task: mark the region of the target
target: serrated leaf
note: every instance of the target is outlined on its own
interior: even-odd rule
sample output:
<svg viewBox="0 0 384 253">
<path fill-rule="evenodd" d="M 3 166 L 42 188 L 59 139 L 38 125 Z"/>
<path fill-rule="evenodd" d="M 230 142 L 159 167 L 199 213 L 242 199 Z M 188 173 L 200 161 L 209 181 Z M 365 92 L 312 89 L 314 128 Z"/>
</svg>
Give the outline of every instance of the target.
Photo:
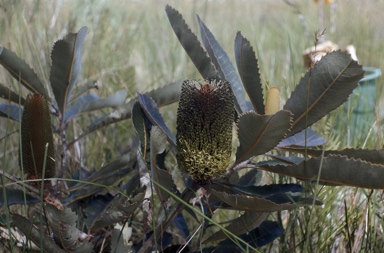
<svg viewBox="0 0 384 253">
<path fill-rule="evenodd" d="M 127 103 L 117 108 L 117 110 L 103 116 L 94 122 L 89 126 L 85 128 L 84 132 L 80 135 L 74 140 L 67 145 L 71 146 L 77 141 L 91 133 L 97 130 L 107 126 L 130 118 L 133 106 L 137 99 L 138 98 L 134 98 Z M 157 104 L 159 108 L 160 107 L 168 105 L 178 101 L 180 96 L 181 89 L 181 85 L 184 81 L 179 81 L 164 86 L 158 89 L 153 90 L 147 93 Z"/>
<path fill-rule="evenodd" d="M 307 128 L 302 131 L 281 141 L 277 146 L 277 147 L 281 148 L 291 146 L 308 147 L 312 147 L 324 145 L 326 141 L 326 139 L 318 135 L 312 130 L 309 128 Z"/>
<path fill-rule="evenodd" d="M 274 155 L 268 154 L 268 156 L 277 160 L 270 160 L 259 162 L 255 165 L 259 166 L 266 165 L 264 164 L 271 165 L 284 164 L 288 165 L 297 164 L 301 162 L 306 159 L 304 157 L 294 156 L 284 156 Z M 301 150 L 303 150 L 302 148 Z"/>
<path fill-rule="evenodd" d="M 15 225 L 28 239 L 29 240 L 33 241 L 35 244 L 39 246 L 43 253 L 44 252 L 50 253 L 53 252 L 64 253 L 66 252 L 53 242 L 51 238 L 47 235 L 41 232 L 41 230 L 34 226 L 32 222 L 28 219 L 20 215 L 16 214 L 12 214 L 11 216 L 12 220 Z"/>
<path fill-rule="evenodd" d="M 25 87 L 32 92 L 42 94 L 48 100 L 50 99 L 46 89 L 34 71 L 23 59 L 19 58 L 16 54 L 4 47 L 0 47 L 0 63 L 11 75 L 13 77 Z"/>
<path fill-rule="evenodd" d="M 24 105 L 25 101 L 25 99 L 18 94 L 11 90 L 10 87 L 6 87 L 6 86 L 0 83 L 0 97 L 4 99 L 5 100 L 10 101 L 12 102 L 20 105 Z"/>
<path fill-rule="evenodd" d="M 5 118 L 9 118 L 18 122 L 20 122 L 22 118 L 23 112 L 23 107 L 22 109 L 19 105 L 11 104 L 0 104 L 0 116 Z"/>
<path fill-rule="evenodd" d="M 291 136 L 310 126 L 345 102 L 356 87 L 359 81 L 363 76 L 364 72 L 361 65 L 351 59 L 350 55 L 344 52 L 336 51 L 327 54 L 309 70 L 301 80 L 294 90 L 284 106 L 284 110 L 288 110 L 292 112 L 293 116 L 293 122 L 291 131 L 288 135 Z"/>
<path fill-rule="evenodd" d="M 225 185 L 228 187 L 239 193 L 252 195 L 264 198 L 267 198 L 277 194 L 285 193 L 290 192 L 301 192 L 303 191 L 303 187 L 297 184 L 273 184 L 269 185 L 257 186 L 251 185 L 247 186 L 237 185 Z"/>
<path fill-rule="evenodd" d="M 76 225 L 78 217 L 71 209 L 66 207 L 62 210 L 57 209 L 54 205 L 46 204 L 45 210 L 47 215 L 46 216 L 50 227 L 53 233 L 53 236 L 56 242 L 63 247 L 67 251 L 83 253 L 84 252 L 92 252 L 93 244 L 89 240 L 90 236 L 81 231 L 76 228 Z"/>
<path fill-rule="evenodd" d="M 159 197 L 161 202 L 163 203 L 170 197 L 169 193 L 158 187 L 157 184 L 158 184 L 166 188 L 167 190 L 172 191 L 173 182 L 172 177 L 167 171 L 163 170 L 158 167 L 157 156 L 165 151 L 167 137 L 163 131 L 157 126 L 153 126 L 150 135 L 150 144 L 151 160 L 150 164 L 151 168 L 151 175 L 152 175 L 151 179 L 156 182 L 155 186 L 154 186 Z"/>
<path fill-rule="evenodd" d="M 263 154 L 271 150 L 284 138 L 291 126 L 291 114 L 287 111 L 280 111 L 273 115 L 259 115 L 253 112 L 249 112 L 241 115 L 237 125 L 238 125 L 238 136 L 240 143 L 240 145 L 237 150 L 236 157 L 236 164 L 245 160 L 251 157 Z"/>
<path fill-rule="evenodd" d="M 86 203 L 86 207 L 82 210 L 85 215 L 84 223 L 86 224 L 88 229 L 91 230 L 92 227 L 95 221 L 100 218 L 100 217 L 106 210 L 114 199 L 112 195 L 108 193 L 104 195 L 99 195 L 95 196 Z"/>
<path fill-rule="evenodd" d="M 241 240 L 242 239 L 250 245 L 254 247 L 261 247 L 265 245 L 270 243 L 282 234 L 284 230 L 281 228 L 277 222 L 269 221 L 264 221 L 259 227 L 251 231 L 240 236 Z M 238 242 L 233 242 L 233 240 L 227 239 L 225 241 L 221 242 L 217 248 L 225 250 L 222 252 L 232 252 L 236 249 L 240 249 L 239 248 Z M 244 248 L 245 248 L 245 245 L 240 245 Z M 242 250 L 238 252 L 243 252 Z"/>
<path fill-rule="evenodd" d="M 307 149 L 307 154 L 311 156 L 319 156 L 323 155 L 325 156 L 332 155 L 336 155 L 347 156 L 348 158 L 355 159 L 360 159 L 364 161 L 370 162 L 374 164 L 384 165 L 384 150 L 382 149 L 370 150 L 372 149 L 354 149 L 332 150 L 325 150 L 323 153 L 323 150 L 315 150 Z"/>
<path fill-rule="evenodd" d="M 210 58 L 207 55 L 205 51 L 202 47 L 197 37 L 190 29 L 179 12 L 170 6 L 168 4 L 165 9 L 170 23 L 175 34 L 188 55 L 204 79 L 216 78 L 219 76 L 217 71 L 212 63 Z"/>
<path fill-rule="evenodd" d="M 255 55 L 253 48 L 248 40 L 242 36 L 241 32 L 237 32 L 235 40 L 235 44 L 234 48 L 235 52 L 235 57 L 238 71 L 245 89 L 256 113 L 261 115 L 265 114 L 264 102 L 262 85 L 259 72 L 258 61 Z"/>
<path fill-rule="evenodd" d="M 70 33 L 54 44 L 51 55 L 52 61 L 52 65 L 50 75 L 50 81 L 53 92 L 60 111 L 64 115 L 66 111 L 66 107 L 69 103 L 70 98 L 75 84 L 76 84 L 81 68 L 82 47 L 87 31 L 87 27 L 83 27 L 76 33 Z"/>
<path fill-rule="evenodd" d="M 264 212 L 248 211 L 246 212 L 245 212 L 239 217 L 233 220 L 229 221 L 231 223 L 226 228 L 228 231 L 236 235 L 239 235 L 244 234 L 250 232 L 257 227 L 269 216 L 268 212 L 262 213 Z M 222 240 L 228 238 L 227 233 L 225 233 L 221 230 L 220 230 L 209 237 L 204 241 L 204 243 L 213 242 L 213 241 Z"/>
<path fill-rule="evenodd" d="M 235 102 L 235 106 L 238 112 L 240 113 L 248 111 L 248 107 L 246 103 L 244 89 L 242 84 L 240 81 L 235 69 L 225 51 L 221 47 L 211 32 L 201 20 L 197 15 L 200 28 L 201 35 L 203 43 L 215 67 L 218 71 L 221 79 L 226 80 L 230 83 L 232 90 L 236 98 Z"/>
<path fill-rule="evenodd" d="M 149 156 L 150 148 L 150 129 L 152 128 L 152 124 L 149 120 L 145 115 L 138 101 L 136 101 L 133 107 L 132 112 L 132 122 L 139 139 L 141 147 L 141 153 L 143 157 L 144 160 L 148 160 Z"/>
<path fill-rule="evenodd" d="M 66 113 L 66 121 L 68 122 L 71 118 L 83 113 L 89 112 L 102 109 L 104 108 L 113 107 L 117 107 L 124 103 L 125 100 L 128 92 L 127 90 L 120 90 L 115 93 L 109 97 L 104 99 L 99 99 L 93 100 L 93 99 L 86 102 L 82 102 L 81 104 L 77 104 L 77 100 L 73 107 L 70 108 L 68 112 L 73 108 L 74 108 L 73 112 L 70 114 Z M 84 95 L 86 96 L 90 96 L 91 92 L 90 94 Z"/>
<path fill-rule="evenodd" d="M 146 94 L 142 94 L 138 93 L 140 105 L 148 118 L 149 118 L 153 125 L 158 126 L 166 135 L 168 141 L 174 146 L 176 146 L 176 139 L 175 137 L 168 128 L 165 123 L 159 111 L 158 107 L 156 103 L 151 97 Z"/>
<path fill-rule="evenodd" d="M 289 202 L 278 204 L 270 200 L 265 199 L 260 197 L 254 196 L 235 194 L 229 194 L 224 192 L 220 192 L 213 189 L 211 189 L 211 193 L 217 197 L 222 201 L 226 203 L 232 208 L 238 210 L 248 211 L 269 212 L 277 211 L 294 209 L 299 205 L 295 203 Z"/>
<path fill-rule="evenodd" d="M 301 179 L 320 180 L 320 181 L 334 185 L 344 185 L 374 189 L 384 189 L 384 165 L 374 164 L 358 159 L 349 158 L 345 156 L 335 155 L 329 155 L 325 157 L 312 158 L 295 165 L 288 166 L 280 165 L 272 166 L 266 165 L 260 166 L 261 169 L 272 172 L 294 177 Z"/>
<path fill-rule="evenodd" d="M 40 202 L 40 200 L 23 191 L 19 189 L 15 189 L 3 188 L 1 186 L 0 191 L 0 207 L 5 205 L 5 202 L 7 206 L 17 204 L 21 205 Z M 4 192 L 5 190 L 6 199 L 4 199 Z"/>
<path fill-rule="evenodd" d="M 94 221 L 90 230 L 94 233 L 98 232 L 101 229 L 107 226 L 110 226 L 117 223 L 125 220 L 133 214 L 137 209 L 141 205 L 145 195 L 144 192 L 137 193 L 132 199 L 128 199 L 124 196 L 119 196 L 118 200 L 111 203 L 105 211 L 99 216 L 97 220 Z"/>
</svg>

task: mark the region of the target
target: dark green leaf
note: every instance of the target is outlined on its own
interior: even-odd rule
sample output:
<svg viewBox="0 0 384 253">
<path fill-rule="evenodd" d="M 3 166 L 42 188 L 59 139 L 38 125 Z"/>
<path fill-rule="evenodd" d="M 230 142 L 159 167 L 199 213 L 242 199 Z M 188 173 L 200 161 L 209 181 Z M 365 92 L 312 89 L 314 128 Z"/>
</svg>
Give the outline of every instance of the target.
<svg viewBox="0 0 384 253">
<path fill-rule="evenodd" d="M 56 242 L 68 251 L 81 253 L 86 252 L 92 252 L 93 244 L 89 241 L 91 236 L 77 229 L 76 227 L 78 216 L 71 209 L 66 207 L 62 211 L 55 206 L 47 203 L 45 209 L 47 213 L 46 216 Z"/>
<path fill-rule="evenodd" d="M 5 201 L 7 201 L 7 205 L 12 205 L 17 204 L 21 205 L 39 202 L 40 200 L 34 197 L 27 193 L 26 193 L 19 189 L 0 188 L 0 206 L 4 206 L 5 205 Z M 4 199 L 4 192 L 5 190 L 6 199 Z"/>
<path fill-rule="evenodd" d="M 150 149 L 150 129 L 152 128 L 152 124 L 150 123 L 148 119 L 145 115 L 138 101 L 136 101 L 133 107 L 132 112 L 132 122 L 136 132 L 140 141 L 141 149 L 141 153 L 143 157 L 144 160 L 147 161 Z"/>
<path fill-rule="evenodd" d="M 117 229 L 113 229 L 112 231 L 111 240 L 111 251 L 109 252 L 116 253 L 124 253 L 129 252 L 129 248 L 124 242 L 124 235 L 123 235 L 121 230 Z"/>
<path fill-rule="evenodd" d="M 25 99 L 24 98 L 19 96 L 20 95 L 16 93 L 11 90 L 10 87 L 7 87 L 0 83 L 0 97 L 4 99 L 5 100 L 10 101 L 17 104 L 24 105 L 25 101 Z"/>
<path fill-rule="evenodd" d="M 231 223 L 225 229 L 236 235 L 239 235 L 247 233 L 251 231 L 257 227 L 269 216 L 268 212 L 247 211 L 239 217 L 233 220 L 229 221 Z M 207 239 L 206 238 L 205 243 L 221 240 L 228 238 L 228 235 L 221 230 L 219 230 L 219 231 L 212 235 Z"/>
<path fill-rule="evenodd" d="M 83 213 L 84 213 L 86 217 L 84 221 L 88 229 L 91 229 L 94 223 L 94 222 L 98 220 L 102 214 L 104 214 L 114 198 L 111 194 L 107 193 L 108 194 L 94 196 L 86 203 L 86 207 L 83 209 Z"/>
<path fill-rule="evenodd" d="M 168 4 L 165 9 L 172 28 L 184 49 L 204 79 L 218 78 L 218 73 L 212 63 L 210 58 L 207 55 L 205 51 L 202 47 L 198 39 L 194 33 L 190 29 L 179 12 L 170 6 Z"/>
<path fill-rule="evenodd" d="M 273 166 L 265 165 L 259 167 L 262 169 L 272 172 L 294 177 L 301 179 L 320 180 L 320 181 L 334 185 L 344 185 L 374 189 L 384 189 L 384 166 L 378 164 L 374 164 L 358 159 L 349 158 L 345 156 L 335 155 L 329 155 L 325 157 L 312 158 L 295 165 L 288 166 L 280 165 Z"/>
<path fill-rule="evenodd" d="M 64 115 L 68 104 L 75 84 L 76 84 L 81 68 L 82 47 L 87 31 L 87 27 L 83 27 L 76 33 L 71 33 L 65 36 L 63 39 L 56 42 L 53 47 L 51 55 L 52 61 L 52 65 L 50 75 L 50 81 L 53 92 L 60 111 Z"/>
<path fill-rule="evenodd" d="M 240 145 L 237 150 L 236 157 L 236 164 L 245 160 L 251 157 L 263 154 L 271 150 L 284 138 L 291 126 L 291 114 L 287 111 L 279 111 L 273 115 L 259 115 L 253 112 L 249 112 L 241 115 L 238 124 L 238 136 L 240 143 Z"/>
<path fill-rule="evenodd" d="M 66 201 L 72 202 L 76 200 L 81 199 L 94 194 L 102 190 L 106 187 L 110 186 L 115 185 L 120 182 L 123 178 L 133 171 L 133 165 L 135 161 L 129 155 L 125 155 L 108 164 L 97 171 L 87 178 L 84 183 L 78 183 L 74 186 L 69 189 L 72 193 L 73 190 L 74 192 Z"/>
<path fill-rule="evenodd" d="M 0 47 L 0 64 L 19 82 L 25 87 L 29 90 L 34 93 L 39 93 L 43 95 L 48 100 L 50 100 L 46 89 L 34 71 L 25 61 L 20 58 L 14 53 L 6 48 Z"/>
<path fill-rule="evenodd" d="M 176 139 L 175 137 L 168 128 L 165 123 L 159 111 L 158 107 L 156 103 L 151 97 L 146 94 L 142 94 L 138 93 L 140 105 L 148 118 L 149 118 L 153 125 L 157 126 L 165 133 L 168 140 L 173 146 L 176 146 Z"/>
<path fill-rule="evenodd" d="M 213 189 L 211 189 L 211 193 L 217 197 L 222 201 L 226 203 L 232 208 L 237 210 L 252 211 L 265 212 L 269 212 L 293 209 L 297 207 L 299 203 L 288 202 L 279 204 L 269 200 L 255 196 L 244 195 L 236 194 L 229 194 L 224 192 L 220 192 Z"/>
<path fill-rule="evenodd" d="M 283 164 L 287 165 L 297 164 L 301 162 L 306 159 L 304 157 L 294 156 L 283 156 L 268 154 L 268 156 L 277 160 L 272 160 L 264 161 L 257 163 L 257 165 L 261 166 L 265 164 L 272 165 Z M 301 151 L 303 150 L 302 148 Z"/>
<path fill-rule="evenodd" d="M 302 131 L 296 134 L 285 139 L 278 144 L 277 147 L 281 148 L 289 146 L 312 147 L 319 146 L 325 144 L 326 140 L 326 139 L 318 135 L 312 130 L 309 128 L 307 128 Z"/>
<path fill-rule="evenodd" d="M 258 248 L 270 243 L 278 237 L 283 233 L 283 229 L 279 225 L 277 222 L 269 221 L 264 221 L 259 227 L 251 231 L 240 236 L 241 240 L 242 239 L 249 244 L 248 245 Z M 235 249 L 240 247 L 239 246 L 238 242 L 233 242 L 233 240 L 227 239 L 225 241 L 221 242 L 217 248 L 225 250 L 221 252 L 234 252 Z M 240 245 L 244 248 L 247 247 L 244 245 Z M 242 250 L 238 252 L 243 252 Z"/>
<path fill-rule="evenodd" d="M 52 252 L 64 253 L 66 252 L 53 242 L 51 238 L 36 227 L 34 225 L 30 220 L 20 215 L 16 214 L 12 214 L 11 217 L 13 222 L 18 229 L 30 240 L 40 247 L 43 252 L 51 253 Z"/>
<path fill-rule="evenodd" d="M 261 115 L 265 114 L 264 102 L 262 84 L 260 78 L 258 63 L 255 53 L 249 41 L 245 38 L 244 38 L 240 32 L 237 32 L 235 40 L 235 57 L 237 66 L 242 82 L 250 100 L 256 113 Z"/>
<path fill-rule="evenodd" d="M 343 150 L 328 150 L 324 151 L 324 156 L 332 155 L 336 155 L 347 156 L 348 158 L 359 159 L 375 164 L 384 165 L 384 150 L 382 149 L 375 150 L 363 149 L 345 149 Z M 320 156 L 323 154 L 323 150 L 315 150 L 308 149 L 307 154 L 311 156 Z"/>
<path fill-rule="evenodd" d="M 80 139 L 93 132 L 97 130 L 120 121 L 130 118 L 133 106 L 137 99 L 138 98 L 134 98 L 127 103 L 119 107 L 115 111 L 105 115 L 94 122 L 89 126 L 85 128 L 85 130 L 79 137 L 68 144 L 70 146 Z M 165 86 L 147 93 L 157 104 L 159 108 L 160 107 L 168 105 L 178 101 L 180 96 L 181 89 L 181 85 L 183 81 L 171 83 Z"/>
<path fill-rule="evenodd" d="M 180 213 L 173 221 L 173 225 L 178 229 L 182 238 L 187 239 L 190 235 L 190 234 L 187 222 L 183 214 L 184 213 Z"/>
<path fill-rule="evenodd" d="M 151 163 L 150 162 L 151 168 L 151 179 L 156 182 L 155 186 L 154 186 L 159 197 L 161 202 L 163 203 L 169 198 L 170 194 L 156 185 L 158 184 L 166 188 L 167 190 L 172 191 L 173 182 L 172 177 L 166 170 L 163 170 L 158 167 L 157 156 L 165 151 L 166 145 L 166 141 L 167 137 L 163 131 L 157 126 L 153 126 L 150 134 L 151 136 L 150 141 Z"/>
<path fill-rule="evenodd" d="M 108 210 L 103 213 L 94 223 L 92 227 L 90 228 L 92 232 L 96 233 L 101 229 L 107 226 L 110 226 L 117 223 L 125 220 L 131 216 L 133 212 L 135 212 L 142 204 L 145 194 L 144 192 L 140 192 L 131 199 L 126 199 L 126 197 L 122 196 L 119 197 L 118 201 L 113 202 Z"/>
<path fill-rule="evenodd" d="M 226 185 L 227 187 L 231 187 L 234 191 L 245 194 L 248 194 L 264 198 L 266 198 L 277 194 L 291 192 L 301 192 L 303 191 L 303 187 L 297 184 L 272 184 L 270 185 L 257 186 L 251 185 L 247 186 L 237 185 Z"/>
<path fill-rule="evenodd" d="M 230 83 L 231 87 L 236 98 L 235 102 L 235 106 L 238 112 L 241 113 L 249 110 L 246 103 L 244 89 L 242 84 L 240 81 L 235 69 L 232 64 L 224 50 L 221 47 L 210 31 L 197 15 L 200 28 L 203 43 L 212 61 L 219 73 L 221 79 L 226 80 Z"/>
<path fill-rule="evenodd" d="M 345 102 L 356 87 L 359 81 L 363 76 L 364 72 L 359 64 L 351 59 L 350 55 L 344 52 L 336 51 L 327 54 L 308 71 L 294 90 L 284 106 L 284 110 L 290 110 L 293 114 L 293 124 L 289 136 L 291 136 L 301 131 L 310 126 Z"/>
<path fill-rule="evenodd" d="M 23 110 L 19 105 L 9 104 L 0 104 L 0 116 L 3 117 L 12 119 L 16 121 L 20 122 L 23 114 Z"/>
</svg>

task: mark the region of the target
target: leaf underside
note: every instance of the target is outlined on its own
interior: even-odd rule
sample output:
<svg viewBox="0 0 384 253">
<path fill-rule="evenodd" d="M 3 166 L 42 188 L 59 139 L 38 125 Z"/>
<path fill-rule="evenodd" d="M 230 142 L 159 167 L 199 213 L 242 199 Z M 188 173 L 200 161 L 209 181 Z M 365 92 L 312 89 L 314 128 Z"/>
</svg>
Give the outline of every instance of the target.
<svg viewBox="0 0 384 253">
<path fill-rule="evenodd" d="M 197 15 L 200 28 L 202 40 L 205 48 L 215 67 L 218 71 L 220 78 L 229 82 L 231 86 L 233 92 L 236 98 L 235 103 L 235 107 L 239 114 L 248 110 L 245 98 L 245 94 L 243 86 L 239 79 L 235 69 L 225 51 L 221 47 L 211 32 L 201 20 Z"/>
<path fill-rule="evenodd" d="M 159 111 L 158 107 L 156 103 L 151 97 L 146 94 L 138 94 L 139 98 L 139 102 L 143 110 L 152 123 L 154 125 L 158 126 L 166 135 L 169 142 L 174 146 L 176 146 L 176 140 L 175 136 L 174 136 L 166 125 Z"/>
</svg>

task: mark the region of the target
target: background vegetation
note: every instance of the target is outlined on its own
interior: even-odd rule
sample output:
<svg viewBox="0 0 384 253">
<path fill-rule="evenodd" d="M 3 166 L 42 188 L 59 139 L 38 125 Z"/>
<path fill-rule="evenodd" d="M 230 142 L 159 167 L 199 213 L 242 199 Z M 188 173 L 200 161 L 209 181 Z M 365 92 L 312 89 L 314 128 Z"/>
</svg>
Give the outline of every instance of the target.
<svg viewBox="0 0 384 253">
<path fill-rule="evenodd" d="M 138 92 L 144 92 L 171 82 L 200 77 L 177 40 L 170 26 L 164 10 L 166 4 L 170 4 L 181 12 L 194 31 L 198 34 L 196 14 L 201 17 L 227 52 L 233 52 L 234 36 L 239 29 L 251 42 L 257 54 L 263 83 L 279 87 L 284 101 L 305 71 L 301 54 L 304 49 L 314 45 L 315 32 L 327 29 L 322 39 L 330 39 L 342 47 L 352 43 L 356 48 L 360 64 L 384 69 L 384 22 L 380 14 L 384 7 L 384 1 L 364 1 L 360 0 L 336 1 L 335 5 L 319 5 L 309 0 L 285 1 L 269 1 L 265 0 L 251 1 L 220 0 L 212 1 L 125 1 L 121 0 L 111 1 L 5 1 L 0 4 L 0 28 L 2 32 L 0 45 L 8 48 L 26 60 L 43 80 L 48 80 L 51 48 L 53 42 L 70 32 L 77 32 L 81 26 L 87 26 L 89 33 L 83 45 L 83 67 L 80 83 L 97 81 L 99 97 L 106 97 L 121 89 L 127 89 L 131 98 Z M 307 185 L 324 203 L 323 207 L 304 208 L 276 215 L 275 219 L 281 219 L 286 228 L 284 235 L 272 245 L 273 251 L 333 251 L 342 252 L 360 249 L 364 251 L 382 250 L 384 246 L 382 235 L 383 225 L 382 191 L 370 191 L 346 187 L 324 187 Z M 86 168 L 98 168 L 124 153 L 130 146 L 131 137 L 134 133 L 130 121 L 124 121 L 96 132 L 81 140 L 78 149 L 74 148 L 71 153 L 74 162 L 81 162 Z M 18 147 L 19 135 L 8 131 L 12 123 L 17 130 L 17 123 L 1 119 L 0 124 L 0 161 L 2 169 L 15 173 L 18 169 Z M 343 112 L 339 110 L 315 125 L 316 132 L 328 139 L 327 148 L 343 148 L 346 144 L 345 131 L 332 130 L 338 115 Z M 355 147 L 383 148 L 381 119 L 383 114 L 380 108 L 382 104 L 382 80 L 377 79 L 377 125 L 370 135 L 355 143 Z M 82 126 L 86 126 L 99 115 L 76 118 L 76 124 L 69 126 L 74 132 L 80 134 Z M 171 105 L 161 111 L 169 123 L 175 122 L 177 105 Z M 4 70 L 0 68 L 0 83 L 19 87 Z M 264 180 L 277 181 L 287 179 L 270 176 Z M 174 132 L 176 126 L 168 124 Z M 88 150 L 81 155 L 78 150 Z"/>
</svg>

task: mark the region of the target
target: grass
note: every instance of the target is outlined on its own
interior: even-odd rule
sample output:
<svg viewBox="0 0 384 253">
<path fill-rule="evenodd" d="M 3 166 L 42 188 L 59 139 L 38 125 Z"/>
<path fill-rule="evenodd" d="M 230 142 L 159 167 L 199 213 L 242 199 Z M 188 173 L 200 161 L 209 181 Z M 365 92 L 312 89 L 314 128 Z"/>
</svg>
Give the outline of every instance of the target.
<svg viewBox="0 0 384 253">
<path fill-rule="evenodd" d="M 198 34 L 196 14 L 204 21 L 233 60 L 233 48 L 235 32 L 239 30 L 250 40 L 258 57 L 262 80 L 267 87 L 273 85 L 279 87 L 284 102 L 305 70 L 300 52 L 314 44 L 314 33 L 327 28 L 323 39 L 329 39 L 343 46 L 353 44 L 357 49 L 357 55 L 362 65 L 384 69 L 384 34 L 381 11 L 384 7 L 384 1 L 336 1 L 337 5 L 333 15 L 331 6 L 320 6 L 311 1 L 288 1 L 295 4 L 291 6 L 283 1 L 269 1 L 265 0 L 251 1 L 220 0 L 212 1 L 122 1 L 76 1 L 72 0 L 52 1 L 47 0 L 22 2 L 7 0 L 0 5 L 0 27 L 3 32 L 0 38 L 0 45 L 8 48 L 26 60 L 43 80 L 48 80 L 51 44 L 68 32 L 75 32 L 85 25 L 89 30 L 83 49 L 83 66 L 81 83 L 97 80 L 100 87 L 97 94 L 101 97 L 108 96 L 121 89 L 128 89 L 130 97 L 135 96 L 136 91 L 143 92 L 177 80 L 200 78 L 193 65 L 184 52 L 171 29 L 164 10 L 165 4 L 170 4 L 181 12 L 193 31 Z M 383 192 L 345 187 L 329 187 L 305 185 L 324 202 L 324 206 L 303 208 L 273 215 L 272 219 L 280 220 L 287 232 L 271 245 L 263 248 L 262 252 L 380 252 L 384 246 L 382 235 Z M 87 168 L 97 168 L 123 153 L 129 148 L 130 137 L 134 134 L 130 122 L 124 121 L 94 133 L 80 142 L 81 150 L 87 150 L 85 156 L 77 156 L 73 149 L 73 163 L 82 162 Z M 8 171 L 18 171 L 18 147 L 19 135 L 9 129 L 19 129 L 16 123 L 1 119 L 0 124 L 0 137 L 2 141 L 0 156 L 2 168 Z M 377 82 L 376 102 L 377 123 L 371 135 L 353 142 L 354 147 L 383 148 L 382 113 L 380 109 L 383 103 L 382 77 Z M 342 148 L 346 146 L 346 133 L 332 129 L 343 110 L 339 109 L 313 127 L 317 132 L 328 139 L 328 148 Z M 81 132 L 81 127 L 88 125 L 100 113 L 90 117 L 79 117 L 71 127 L 73 137 Z M 19 90 L 19 86 L 0 68 L 0 82 Z M 176 104 L 162 110 L 169 123 L 175 122 Z M 323 23 L 318 17 L 323 10 Z M 271 175 L 273 180 L 280 180 L 277 176 Z"/>
</svg>

